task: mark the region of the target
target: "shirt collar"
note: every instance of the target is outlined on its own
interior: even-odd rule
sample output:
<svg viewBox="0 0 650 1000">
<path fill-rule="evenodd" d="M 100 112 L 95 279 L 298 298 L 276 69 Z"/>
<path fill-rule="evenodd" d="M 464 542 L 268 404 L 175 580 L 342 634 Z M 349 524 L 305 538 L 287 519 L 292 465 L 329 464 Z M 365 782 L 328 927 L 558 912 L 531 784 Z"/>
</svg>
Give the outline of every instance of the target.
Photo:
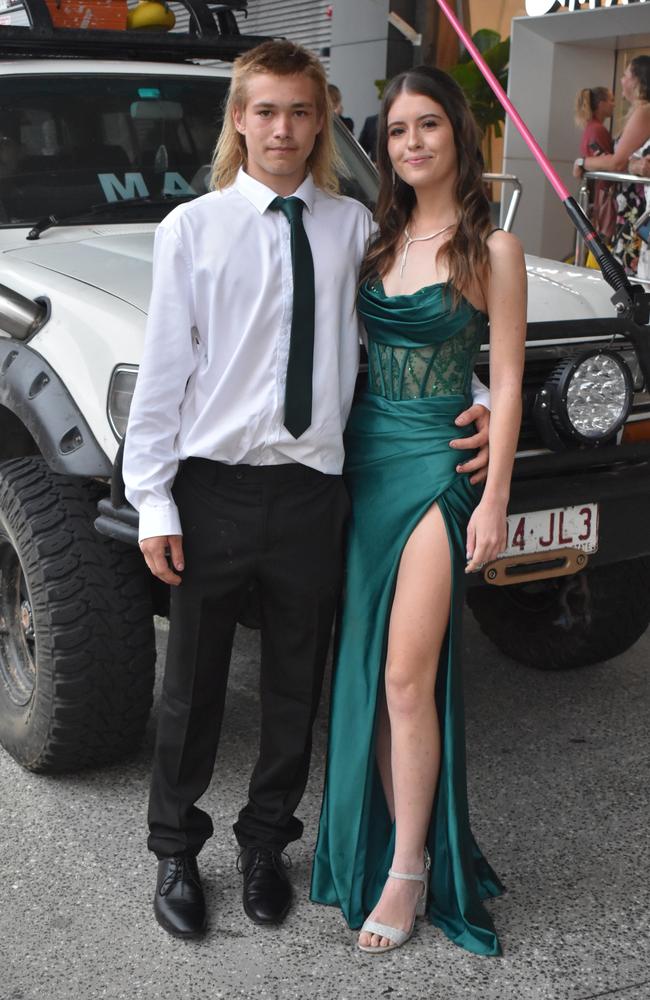
<svg viewBox="0 0 650 1000">
<path fill-rule="evenodd" d="M 238 172 L 234 186 L 257 210 L 262 215 L 278 195 L 268 187 L 247 174 L 242 167 Z M 301 199 L 309 212 L 313 211 L 316 190 L 312 175 L 308 174 L 306 178 L 291 196 Z"/>
</svg>

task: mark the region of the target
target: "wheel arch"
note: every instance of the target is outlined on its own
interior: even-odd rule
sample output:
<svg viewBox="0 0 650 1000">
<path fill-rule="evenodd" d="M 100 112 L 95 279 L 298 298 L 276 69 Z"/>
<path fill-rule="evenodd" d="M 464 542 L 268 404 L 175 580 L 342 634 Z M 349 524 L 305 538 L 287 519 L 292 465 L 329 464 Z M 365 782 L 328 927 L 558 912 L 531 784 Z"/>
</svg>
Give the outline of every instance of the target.
<svg viewBox="0 0 650 1000">
<path fill-rule="evenodd" d="M 0 404 L 0 462 L 10 459 L 30 456 L 39 454 L 39 448 L 33 436 L 12 410 Z"/>
<path fill-rule="evenodd" d="M 57 372 L 35 350 L 11 338 L 0 340 L 0 460 L 37 454 L 41 455 L 53 472 L 91 477 L 111 477 L 112 464 L 97 442 L 87 422 Z"/>
</svg>

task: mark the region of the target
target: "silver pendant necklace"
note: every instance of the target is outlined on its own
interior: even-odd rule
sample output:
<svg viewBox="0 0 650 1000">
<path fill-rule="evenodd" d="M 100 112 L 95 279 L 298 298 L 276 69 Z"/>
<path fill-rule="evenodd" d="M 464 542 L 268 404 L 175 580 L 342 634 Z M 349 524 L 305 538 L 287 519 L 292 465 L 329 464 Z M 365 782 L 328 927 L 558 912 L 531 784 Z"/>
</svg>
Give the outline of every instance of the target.
<svg viewBox="0 0 650 1000">
<path fill-rule="evenodd" d="M 405 239 L 404 248 L 400 263 L 400 279 L 402 278 L 406 263 L 407 254 L 411 244 L 415 242 L 431 240 L 447 231 L 457 223 L 453 223 L 449 224 L 442 229 L 429 235 L 417 237 L 411 237 L 406 226 L 404 231 Z"/>
</svg>

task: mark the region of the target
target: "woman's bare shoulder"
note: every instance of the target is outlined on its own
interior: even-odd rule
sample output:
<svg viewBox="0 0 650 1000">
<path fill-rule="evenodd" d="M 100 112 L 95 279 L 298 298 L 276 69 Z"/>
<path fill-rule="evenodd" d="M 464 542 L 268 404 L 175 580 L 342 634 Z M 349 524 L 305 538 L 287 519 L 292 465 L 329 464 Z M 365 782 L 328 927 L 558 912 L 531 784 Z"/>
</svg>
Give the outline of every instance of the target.
<svg viewBox="0 0 650 1000">
<path fill-rule="evenodd" d="M 490 262 L 491 267 L 498 266 L 502 267 L 521 262 L 524 254 L 523 247 L 519 238 L 512 233 L 499 229 L 493 231 L 487 239 L 487 244 Z"/>
<path fill-rule="evenodd" d="M 647 136 L 650 137 L 650 102 L 644 102 L 636 105 L 628 115 L 625 121 L 622 135 L 632 129 L 636 130 L 640 128 L 647 130 Z"/>
</svg>

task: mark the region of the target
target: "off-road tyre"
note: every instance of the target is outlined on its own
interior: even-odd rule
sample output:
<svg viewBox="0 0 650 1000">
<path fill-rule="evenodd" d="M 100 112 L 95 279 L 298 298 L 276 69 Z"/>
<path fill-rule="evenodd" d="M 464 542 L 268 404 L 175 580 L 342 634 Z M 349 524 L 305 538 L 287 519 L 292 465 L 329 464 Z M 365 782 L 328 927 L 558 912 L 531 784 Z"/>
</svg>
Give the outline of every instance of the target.
<svg viewBox="0 0 650 1000">
<path fill-rule="evenodd" d="M 155 659 L 153 620 L 147 576 L 138 550 L 98 535 L 93 526 L 101 484 L 53 474 L 41 458 L 20 458 L 0 463 L 0 742 L 23 767 L 40 772 L 68 771 L 108 763 L 134 750 L 141 740 L 151 705 Z"/>
<path fill-rule="evenodd" d="M 637 641 L 650 623 L 650 558 L 640 558 L 619 564 L 590 568 L 573 576 L 527 584 L 499 587 L 475 587 L 468 590 L 467 601 L 481 629 L 503 653 L 524 665 L 544 670 L 563 670 L 593 665 L 607 660 L 625 651 Z"/>
</svg>

